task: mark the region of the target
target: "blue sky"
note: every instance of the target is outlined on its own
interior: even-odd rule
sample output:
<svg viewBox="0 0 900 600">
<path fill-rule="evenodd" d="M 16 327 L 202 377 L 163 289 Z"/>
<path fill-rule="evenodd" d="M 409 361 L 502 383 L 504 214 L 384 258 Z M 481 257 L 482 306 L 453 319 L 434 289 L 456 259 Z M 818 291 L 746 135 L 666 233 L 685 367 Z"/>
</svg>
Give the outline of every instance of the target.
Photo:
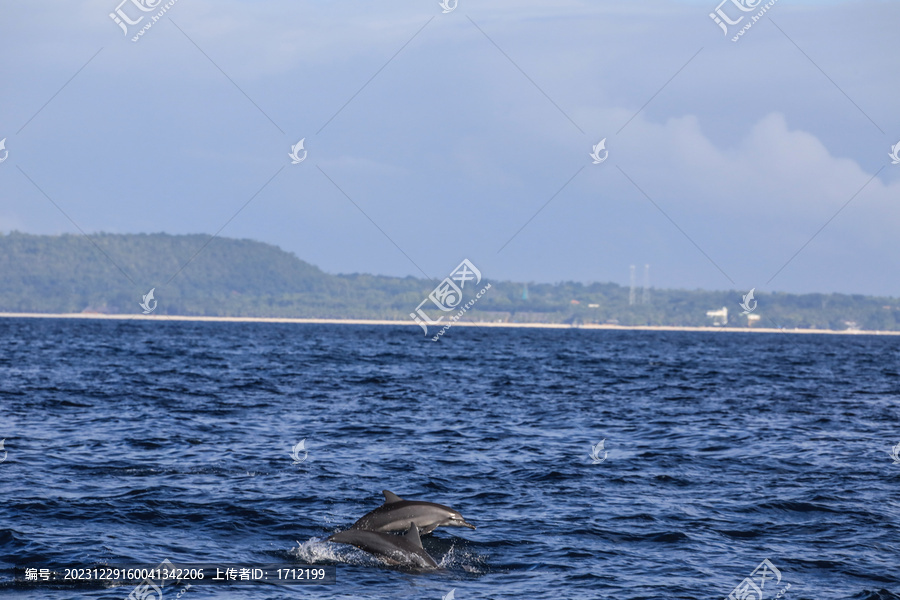
<svg viewBox="0 0 900 600">
<path fill-rule="evenodd" d="M 443 277 L 467 257 L 489 278 L 549 282 L 568 280 L 628 282 L 628 265 L 651 265 L 651 283 L 656 287 L 869 293 L 900 296 L 900 167 L 888 155 L 900 138 L 900 53 L 896 52 L 900 5 L 895 2 L 802 2 L 779 0 L 735 43 L 709 18 L 718 2 L 467 1 L 445 14 L 436 0 L 376 2 L 178 0 L 136 43 L 130 37 L 160 9 L 143 13 L 129 0 L 120 9 L 132 18 L 146 16 L 125 35 L 109 16 L 121 0 L 0 4 L 0 33 L 6 50 L 0 57 L 0 134 L 10 155 L 0 165 L 0 230 L 37 233 L 120 232 L 216 233 L 271 242 L 330 272 Z M 742 12 L 729 0 L 721 9 L 744 25 L 758 10 Z M 595 166 L 588 153 L 604 137 L 609 158 Z M 305 137 L 306 161 L 291 165 L 290 148 Z"/>
</svg>

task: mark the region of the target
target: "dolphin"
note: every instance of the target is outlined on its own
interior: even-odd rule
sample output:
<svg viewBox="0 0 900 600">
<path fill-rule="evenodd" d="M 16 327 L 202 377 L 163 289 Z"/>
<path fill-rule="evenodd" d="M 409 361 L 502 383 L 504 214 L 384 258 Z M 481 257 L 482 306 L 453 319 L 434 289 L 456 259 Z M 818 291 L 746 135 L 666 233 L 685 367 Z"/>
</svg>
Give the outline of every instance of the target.
<svg viewBox="0 0 900 600">
<path fill-rule="evenodd" d="M 430 533 L 438 526 L 452 526 L 467 527 L 474 530 L 475 526 L 467 522 L 460 513 L 449 507 L 431 502 L 404 500 L 390 491 L 382 490 L 385 500 L 384 504 L 360 518 L 351 528 L 355 530 L 366 530 L 380 532 L 402 531 L 407 529 L 411 521 L 416 524 L 423 535 Z"/>
<path fill-rule="evenodd" d="M 403 536 L 386 533 L 357 529 L 350 529 L 328 536 L 327 541 L 351 545 L 376 556 L 387 564 L 425 569 L 438 569 L 438 564 L 423 548 L 418 529 L 414 523 L 408 522 L 409 531 Z"/>
</svg>

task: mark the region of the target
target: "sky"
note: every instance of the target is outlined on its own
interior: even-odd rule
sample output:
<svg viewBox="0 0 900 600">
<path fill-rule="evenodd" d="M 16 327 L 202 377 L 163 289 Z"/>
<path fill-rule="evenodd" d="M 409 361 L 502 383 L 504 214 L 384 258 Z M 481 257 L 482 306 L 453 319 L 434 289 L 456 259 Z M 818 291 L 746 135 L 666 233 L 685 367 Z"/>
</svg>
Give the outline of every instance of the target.
<svg viewBox="0 0 900 600">
<path fill-rule="evenodd" d="M 900 3 L 888 1 L 695 1 L 459 0 L 333 1 L 317 0 L 106 0 L 23 2 L 0 0 L 0 77 L 0 160 L 0 230 L 34 233 L 199 233 L 265 241 L 331 272 L 444 278 L 466 257 L 489 279 L 554 283 L 564 281 L 629 283 L 629 265 L 636 265 L 639 285 L 647 263 L 652 287 L 900 295 L 900 167 L 889 154 L 900 141 Z"/>
</svg>

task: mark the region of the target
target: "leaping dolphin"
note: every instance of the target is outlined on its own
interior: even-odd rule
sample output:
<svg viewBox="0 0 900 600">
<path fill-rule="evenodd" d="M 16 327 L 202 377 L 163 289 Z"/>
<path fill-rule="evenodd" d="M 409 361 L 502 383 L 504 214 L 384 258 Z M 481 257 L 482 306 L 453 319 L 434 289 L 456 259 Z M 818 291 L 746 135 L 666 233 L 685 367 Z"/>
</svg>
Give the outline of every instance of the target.
<svg viewBox="0 0 900 600">
<path fill-rule="evenodd" d="M 360 518 L 351 528 L 355 530 L 366 530 L 380 532 L 402 531 L 408 528 L 411 521 L 416 524 L 423 535 L 432 532 L 437 526 L 452 526 L 467 527 L 474 530 L 475 526 L 467 522 L 459 512 L 449 507 L 431 502 L 404 500 L 390 491 L 382 490 L 385 500 L 384 504 Z"/>
<path fill-rule="evenodd" d="M 438 564 L 423 548 L 418 529 L 414 522 L 408 522 L 409 531 L 403 536 L 359 529 L 351 529 L 336 533 L 328 537 L 327 541 L 351 545 L 376 556 L 387 564 L 425 569 L 438 569 Z"/>
</svg>

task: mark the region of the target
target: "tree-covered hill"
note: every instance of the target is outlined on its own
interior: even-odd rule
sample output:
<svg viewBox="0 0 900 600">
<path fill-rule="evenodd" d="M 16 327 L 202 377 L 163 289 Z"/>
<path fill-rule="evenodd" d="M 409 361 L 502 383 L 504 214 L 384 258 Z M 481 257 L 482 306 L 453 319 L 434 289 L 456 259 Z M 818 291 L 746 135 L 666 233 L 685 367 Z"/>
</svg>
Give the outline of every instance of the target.
<svg viewBox="0 0 900 600">
<path fill-rule="evenodd" d="M 415 279 L 344 277 L 332 276 L 274 246 L 250 240 L 212 238 L 208 235 L 117 234 L 43 236 L 14 233 L 0 237 L 0 269 L 4 283 L 0 291 L 0 310 L 10 312 L 61 312 L 140 313 L 139 301 L 152 287 L 158 305 L 155 314 L 182 315 L 327 317 L 380 316 L 396 303 L 401 313 L 408 314 L 411 301 L 414 307 L 427 284 Z M 375 309 L 349 315 L 348 310 L 364 309 L 368 299 Z"/>
<path fill-rule="evenodd" d="M 438 283 L 412 277 L 398 278 L 369 275 L 331 275 L 274 246 L 259 242 L 201 235 L 115 234 L 40 236 L 14 232 L 0 237 L 0 312 L 78 313 L 83 312 L 141 314 L 140 299 L 153 287 L 158 315 L 410 319 L 409 315 Z M 706 311 L 729 308 L 728 327 L 749 325 L 738 304 L 744 291 L 650 290 L 649 302 L 629 305 L 629 289 L 612 283 L 527 284 L 493 281 L 490 290 L 466 315 L 473 320 L 547 323 L 698 326 L 713 324 Z M 856 295 L 757 293 L 757 327 L 900 330 L 900 300 Z"/>
</svg>

